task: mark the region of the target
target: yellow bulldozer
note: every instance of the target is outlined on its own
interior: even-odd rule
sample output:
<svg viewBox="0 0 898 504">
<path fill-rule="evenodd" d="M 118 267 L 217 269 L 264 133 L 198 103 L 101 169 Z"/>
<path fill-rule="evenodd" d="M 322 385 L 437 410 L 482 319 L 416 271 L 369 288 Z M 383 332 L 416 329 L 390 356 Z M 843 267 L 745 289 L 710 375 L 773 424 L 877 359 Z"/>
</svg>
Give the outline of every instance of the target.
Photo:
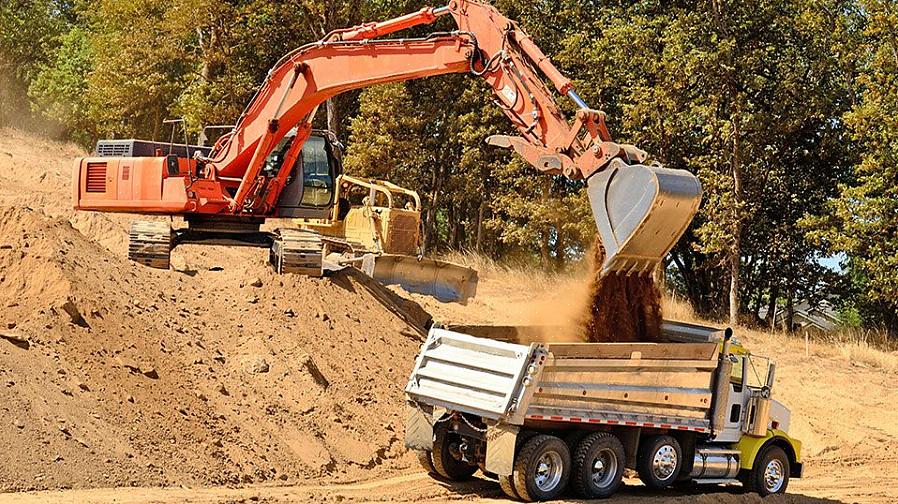
<svg viewBox="0 0 898 504">
<path fill-rule="evenodd" d="M 423 257 L 421 230 L 421 199 L 417 192 L 383 180 L 357 178 L 342 173 L 335 178 L 333 202 L 327 217 L 295 219 L 294 223 L 300 227 L 319 233 L 322 240 L 325 269 L 351 266 L 356 267 L 383 284 L 400 286 L 407 291 L 432 296 L 441 301 L 464 303 L 476 294 L 478 273 L 470 268 L 444 261 Z M 331 198 L 327 191 L 322 191 L 322 197 Z"/>
</svg>

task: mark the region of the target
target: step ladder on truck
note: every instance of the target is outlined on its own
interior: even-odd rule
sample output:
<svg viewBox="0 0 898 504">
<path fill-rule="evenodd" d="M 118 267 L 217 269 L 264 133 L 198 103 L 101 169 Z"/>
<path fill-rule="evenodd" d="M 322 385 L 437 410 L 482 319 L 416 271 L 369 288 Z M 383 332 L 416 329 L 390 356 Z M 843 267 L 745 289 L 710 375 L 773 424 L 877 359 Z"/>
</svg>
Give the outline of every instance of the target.
<svg viewBox="0 0 898 504">
<path fill-rule="evenodd" d="M 750 353 L 732 338 L 732 332 L 666 321 L 664 331 L 670 343 L 535 343 L 523 345 L 437 328 L 431 329 L 419 355 L 405 391 L 408 404 L 405 446 L 415 450 L 426 471 L 450 480 L 465 480 L 479 469 L 487 476 L 498 480 L 505 495 L 528 502 L 554 499 L 569 489 L 582 498 L 610 497 L 620 486 L 625 468 L 635 469 L 645 486 L 654 489 L 678 486 L 742 484 L 746 489 L 764 495 L 785 492 L 790 478 L 801 477 L 801 442 L 789 435 L 790 411 L 771 397 L 776 365 L 768 359 Z"/>
</svg>

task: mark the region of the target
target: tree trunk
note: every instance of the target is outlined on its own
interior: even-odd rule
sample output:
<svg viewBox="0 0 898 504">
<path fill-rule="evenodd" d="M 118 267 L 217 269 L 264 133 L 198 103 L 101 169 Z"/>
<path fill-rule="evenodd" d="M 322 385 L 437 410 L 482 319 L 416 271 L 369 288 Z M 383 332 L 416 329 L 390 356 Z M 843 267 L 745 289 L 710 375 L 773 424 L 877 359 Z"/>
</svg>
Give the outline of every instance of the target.
<svg viewBox="0 0 898 504">
<path fill-rule="evenodd" d="M 740 272 L 741 240 L 741 206 L 743 199 L 742 169 L 740 155 L 740 132 L 737 119 L 732 120 L 733 130 L 733 147 L 732 170 L 734 192 L 733 225 L 733 243 L 729 258 L 730 274 L 729 303 L 729 319 L 731 327 L 738 325 L 740 306 Z"/>
<path fill-rule="evenodd" d="M 476 240 L 475 245 L 475 249 L 478 253 L 482 252 L 482 239 L 483 223 L 485 207 L 485 203 L 482 201 L 479 206 L 477 221 Z"/>
<path fill-rule="evenodd" d="M 423 241 L 425 250 L 431 250 L 436 243 L 435 231 L 436 216 L 439 206 L 439 196 L 442 189 L 442 163 L 437 162 L 432 171 L 430 201 L 425 220 Z"/>
<path fill-rule="evenodd" d="M 729 298 L 729 322 L 730 326 L 736 326 L 739 322 L 739 306 L 740 302 L 739 293 L 739 254 L 734 252 L 730 254 L 730 275 Z M 735 241 L 737 251 L 739 243 L 738 238 Z"/>
<path fill-rule="evenodd" d="M 794 290 L 790 287 L 787 293 L 784 322 L 785 330 L 789 333 L 793 333 L 794 315 Z"/>
<path fill-rule="evenodd" d="M 779 293 L 779 288 L 778 284 L 774 284 L 771 288 L 770 295 L 768 302 L 767 322 L 771 330 L 774 330 L 776 326 L 776 318 L 777 300 Z"/>
</svg>

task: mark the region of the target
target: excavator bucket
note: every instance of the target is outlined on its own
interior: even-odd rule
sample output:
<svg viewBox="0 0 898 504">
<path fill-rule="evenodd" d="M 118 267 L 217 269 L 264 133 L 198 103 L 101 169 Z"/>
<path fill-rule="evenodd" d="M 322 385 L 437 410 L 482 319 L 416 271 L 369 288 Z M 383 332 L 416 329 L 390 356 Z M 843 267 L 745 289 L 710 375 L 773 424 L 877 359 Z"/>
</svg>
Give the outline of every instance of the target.
<svg viewBox="0 0 898 504">
<path fill-rule="evenodd" d="M 601 276 L 611 273 L 649 275 L 654 268 L 666 255 L 686 230 L 698 208 L 701 198 L 701 186 L 697 178 L 689 171 L 642 165 L 628 165 L 616 159 L 604 170 L 587 179 L 587 190 L 600 238 L 605 249 L 605 258 L 600 271 Z"/>
<path fill-rule="evenodd" d="M 385 254 L 375 258 L 373 277 L 382 284 L 391 285 L 399 285 L 407 291 L 431 296 L 443 302 L 458 302 L 463 304 L 476 294 L 478 279 L 477 271 L 466 267 L 442 261 L 412 256 Z"/>
</svg>

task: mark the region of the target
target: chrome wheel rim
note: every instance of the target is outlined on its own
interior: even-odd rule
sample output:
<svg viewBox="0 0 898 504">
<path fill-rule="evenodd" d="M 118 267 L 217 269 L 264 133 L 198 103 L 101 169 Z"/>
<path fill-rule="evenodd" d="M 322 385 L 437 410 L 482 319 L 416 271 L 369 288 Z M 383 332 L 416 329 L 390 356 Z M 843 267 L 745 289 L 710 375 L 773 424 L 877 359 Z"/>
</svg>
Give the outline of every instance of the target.
<svg viewBox="0 0 898 504">
<path fill-rule="evenodd" d="M 777 493 L 782 488 L 785 478 L 785 471 L 781 461 L 774 459 L 769 462 L 766 467 L 764 473 L 764 484 L 767 491 L 771 493 Z"/>
<path fill-rule="evenodd" d="M 672 476 L 677 465 L 677 457 L 676 450 L 670 445 L 663 445 L 655 452 L 652 463 L 652 470 L 655 476 L 660 480 L 667 480 Z"/>
<path fill-rule="evenodd" d="M 618 469 L 618 461 L 616 456 L 612 450 L 605 450 L 599 452 L 593 461 L 591 478 L 594 486 L 598 488 L 604 488 L 610 486 L 613 482 Z"/>
<path fill-rule="evenodd" d="M 534 482 L 537 487 L 542 491 L 551 491 L 558 485 L 562 477 L 563 467 L 561 455 L 554 451 L 550 451 L 543 454 L 537 461 Z"/>
</svg>

